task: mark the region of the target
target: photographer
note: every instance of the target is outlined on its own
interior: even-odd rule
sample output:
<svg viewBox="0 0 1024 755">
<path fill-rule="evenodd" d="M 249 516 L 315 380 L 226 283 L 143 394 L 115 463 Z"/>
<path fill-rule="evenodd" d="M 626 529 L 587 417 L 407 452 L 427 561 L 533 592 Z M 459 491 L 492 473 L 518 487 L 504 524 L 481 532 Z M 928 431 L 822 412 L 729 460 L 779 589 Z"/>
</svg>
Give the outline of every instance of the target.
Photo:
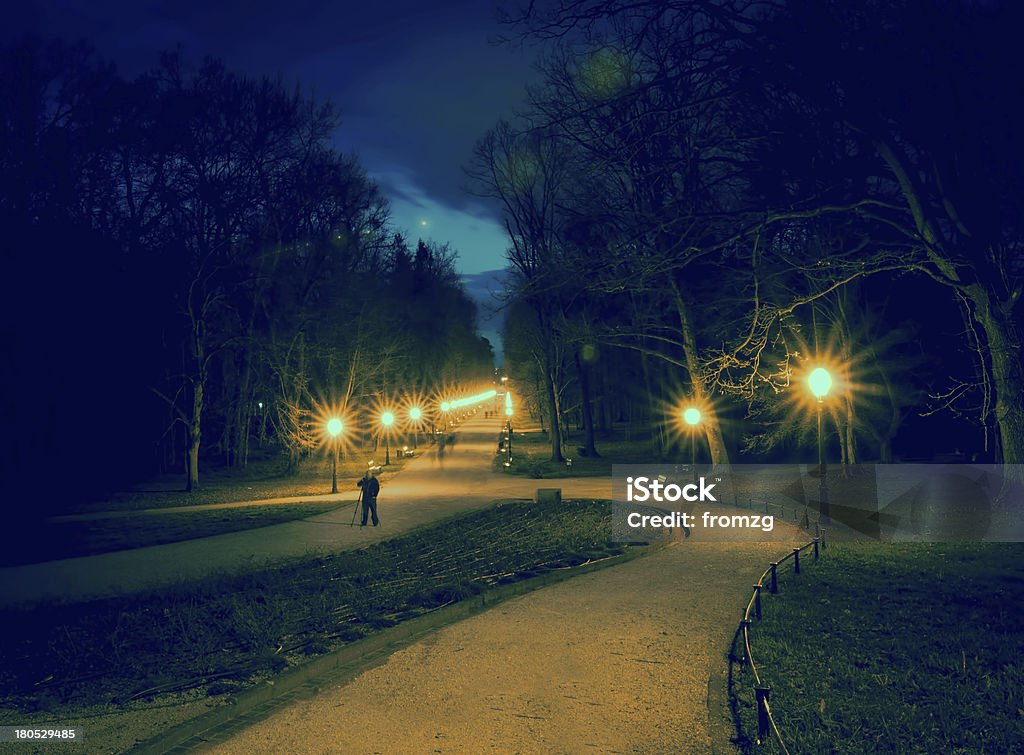
<svg viewBox="0 0 1024 755">
<path fill-rule="evenodd" d="M 366 526 L 367 522 L 368 516 L 372 515 L 372 522 L 373 526 L 379 526 L 379 521 L 377 510 L 377 497 L 380 491 L 380 484 L 376 477 L 377 471 L 367 470 L 363 478 L 359 480 L 358 485 L 362 490 L 362 517 L 361 526 Z"/>
</svg>

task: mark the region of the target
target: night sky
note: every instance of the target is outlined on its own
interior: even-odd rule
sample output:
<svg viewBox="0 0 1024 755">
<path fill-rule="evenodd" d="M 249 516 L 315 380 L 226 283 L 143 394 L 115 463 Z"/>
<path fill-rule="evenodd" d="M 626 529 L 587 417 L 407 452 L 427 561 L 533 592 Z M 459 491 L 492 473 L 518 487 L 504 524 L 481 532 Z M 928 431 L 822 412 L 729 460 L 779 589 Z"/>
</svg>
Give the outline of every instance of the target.
<svg viewBox="0 0 1024 755">
<path fill-rule="evenodd" d="M 525 84 L 531 77 L 530 52 L 490 43 L 499 30 L 492 3 L 480 0 L 449 0 L 437 5 L 416 0 L 333 1 L 329 0 L 186 2 L 179 0 L 98 0 L 67 2 L 33 2 L 5 10 L 4 41 L 29 33 L 44 37 L 91 40 L 101 57 L 115 61 L 123 75 L 133 75 L 157 63 L 159 52 L 180 45 L 191 64 L 209 55 L 223 59 L 228 68 L 255 76 L 279 76 L 335 103 L 342 116 L 335 143 L 344 152 L 354 152 L 390 200 L 395 230 L 449 244 L 459 253 L 459 272 L 469 275 L 505 268 L 506 237 L 494 209 L 466 192 L 464 169 L 475 141 L 501 116 L 510 116 L 525 100 Z"/>
</svg>

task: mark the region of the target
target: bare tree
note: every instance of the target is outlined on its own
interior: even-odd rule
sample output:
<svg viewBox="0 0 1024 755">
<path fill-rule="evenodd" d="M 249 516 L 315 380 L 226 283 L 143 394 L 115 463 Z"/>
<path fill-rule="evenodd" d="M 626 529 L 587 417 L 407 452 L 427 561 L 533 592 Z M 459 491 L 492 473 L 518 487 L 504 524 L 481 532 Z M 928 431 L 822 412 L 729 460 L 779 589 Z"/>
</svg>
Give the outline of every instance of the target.
<svg viewBox="0 0 1024 755">
<path fill-rule="evenodd" d="M 507 255 L 521 282 L 520 295 L 533 309 L 543 341 L 543 369 L 550 423 L 551 461 L 562 462 L 559 396 L 561 388 L 558 337 L 556 331 L 560 316 L 559 287 L 566 273 L 558 261 L 560 224 L 564 221 L 558 206 L 565 196 L 570 175 L 566 152 L 554 136 L 540 129 L 517 131 L 507 122 L 501 121 L 477 144 L 470 173 L 483 194 L 496 198 L 501 203 L 510 244 Z"/>
</svg>

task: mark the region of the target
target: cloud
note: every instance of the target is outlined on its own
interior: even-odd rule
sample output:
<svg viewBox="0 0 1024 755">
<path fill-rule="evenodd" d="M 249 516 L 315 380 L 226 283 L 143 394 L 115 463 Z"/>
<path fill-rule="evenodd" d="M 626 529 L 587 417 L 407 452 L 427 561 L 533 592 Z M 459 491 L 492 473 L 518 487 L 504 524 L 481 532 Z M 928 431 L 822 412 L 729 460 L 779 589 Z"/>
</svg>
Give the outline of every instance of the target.
<svg viewBox="0 0 1024 755">
<path fill-rule="evenodd" d="M 495 352 L 496 360 L 499 365 L 503 363 L 503 346 L 500 335 L 507 315 L 506 303 L 507 289 L 512 275 L 506 268 L 462 275 L 463 285 L 468 295 L 476 302 L 479 315 L 479 331 L 491 344 Z"/>
<path fill-rule="evenodd" d="M 391 204 L 392 222 L 396 230 L 411 239 L 431 239 L 439 243 L 448 243 L 458 254 L 458 270 L 464 274 L 480 273 L 502 267 L 505 263 L 505 250 L 508 244 L 507 235 L 496 214 L 490 209 L 467 198 L 457 207 L 431 196 L 419 182 L 418 177 L 405 167 L 387 166 L 375 169 L 369 165 L 369 176 L 377 181 Z"/>
<path fill-rule="evenodd" d="M 163 0 L 100 0 L 85 5 L 66 0 L 45 4 L 28 2 L 29 9 L 12 16 L 14 29 L 94 39 L 102 55 L 110 56 L 131 74 L 155 64 L 159 51 L 183 42 L 187 62 L 195 64 L 205 55 L 222 56 L 229 68 L 257 76 L 283 76 L 286 82 L 300 81 L 304 92 L 335 102 L 342 119 L 334 141 L 342 151 L 354 153 L 390 199 L 397 229 L 450 244 L 460 254 L 460 272 L 479 272 L 503 266 L 507 241 L 495 208 L 466 192 L 463 168 L 470 160 L 474 143 L 501 117 L 509 117 L 525 100 L 525 83 L 534 76 L 527 52 L 489 44 L 488 40 L 500 30 L 492 16 L 492 2 L 461 0 L 432 5 L 416 0 L 379 0 L 369 3 L 336 3 L 329 0 L 295 0 L 285 8 L 271 0 L 229 0 L 223 3 L 168 3 Z"/>
</svg>

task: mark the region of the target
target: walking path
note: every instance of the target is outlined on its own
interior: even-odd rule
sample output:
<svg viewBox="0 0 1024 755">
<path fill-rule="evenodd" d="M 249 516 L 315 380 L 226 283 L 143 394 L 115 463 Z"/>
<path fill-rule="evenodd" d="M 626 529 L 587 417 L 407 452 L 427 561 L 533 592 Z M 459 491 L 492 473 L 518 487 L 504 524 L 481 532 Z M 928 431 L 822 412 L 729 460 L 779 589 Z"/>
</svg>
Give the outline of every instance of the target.
<svg viewBox="0 0 1024 755">
<path fill-rule="evenodd" d="M 639 559 L 534 592 L 444 629 L 390 656 L 384 664 L 365 671 L 350 682 L 289 706 L 204 751 L 221 754 L 344 752 L 349 753 L 570 753 L 607 752 L 704 753 L 731 751 L 722 703 L 708 700 L 711 680 L 724 684 L 727 650 L 754 581 L 769 562 L 787 553 L 786 543 L 702 541 L 700 530 L 693 537 Z M 806 540 L 792 527 L 793 544 Z"/>
<path fill-rule="evenodd" d="M 356 753 L 465 752 L 709 752 L 723 741 L 719 704 L 708 705 L 709 683 L 721 681 L 726 669 L 726 651 L 753 581 L 768 563 L 786 553 L 791 541 L 757 542 L 723 542 L 697 528 L 692 537 L 622 565 L 578 577 L 507 602 L 410 645 L 346 683 L 286 707 L 208 750 L 217 753 L 335 752 Z M 291 523 L 185 542 L 0 570 L 0 604 L 109 595 L 301 555 L 360 547 L 451 515 L 505 499 L 532 498 L 537 487 L 560 487 L 567 497 L 611 498 L 610 478 L 535 480 L 492 472 L 491 465 L 500 419 L 474 418 L 461 426 L 458 443 L 440 464 L 433 454 L 415 460 L 383 486 L 380 502 L 381 528 L 351 528 L 352 506 Z M 793 526 L 780 523 L 795 544 L 807 538 Z M 355 490 L 337 496 L 342 501 L 355 501 Z"/>
<path fill-rule="evenodd" d="M 335 500 L 354 503 L 321 515 L 261 528 L 143 548 L 0 569 L 0 605 L 59 600 L 74 600 L 134 592 L 158 585 L 182 582 L 217 573 L 247 570 L 264 563 L 316 553 L 335 552 L 364 546 L 457 513 L 490 506 L 494 501 L 533 498 L 537 487 L 560 487 L 566 497 L 611 498 L 610 477 L 537 480 L 492 471 L 491 464 L 502 419 L 476 416 L 459 426 L 457 443 L 440 461 L 433 451 L 410 461 L 400 473 L 384 481 L 379 501 L 381 528 L 351 526 L 357 488 L 332 496 L 319 496 L 300 500 Z M 255 501 L 242 504 L 216 504 L 204 508 L 265 504 L 269 501 Z"/>
</svg>

